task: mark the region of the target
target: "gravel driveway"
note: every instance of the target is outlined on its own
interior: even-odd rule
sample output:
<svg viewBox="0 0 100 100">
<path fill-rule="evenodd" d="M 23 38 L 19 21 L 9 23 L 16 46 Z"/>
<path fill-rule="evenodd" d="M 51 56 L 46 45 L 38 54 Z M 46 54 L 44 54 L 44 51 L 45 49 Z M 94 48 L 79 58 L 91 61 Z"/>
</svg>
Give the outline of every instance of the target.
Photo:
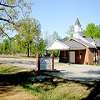
<svg viewBox="0 0 100 100">
<path fill-rule="evenodd" d="M 10 58 L 4 57 L 0 57 L 0 63 L 3 64 L 7 64 L 12 65 L 17 67 L 21 67 L 33 69 L 34 68 L 35 70 L 36 66 L 36 60 L 33 58 L 12 58 L 8 57 Z"/>
<path fill-rule="evenodd" d="M 70 65 L 68 64 L 58 63 L 58 60 L 55 60 L 55 69 L 60 70 L 59 72 L 54 72 L 46 73 L 50 75 L 56 76 L 67 79 L 74 80 L 89 81 L 100 80 L 100 66 L 88 65 L 84 65 L 70 64 Z M 16 67 L 18 66 L 26 68 L 35 69 L 36 69 L 36 59 L 34 58 L 6 58 L 0 57 L 0 63 L 9 64 L 14 65 Z"/>
<path fill-rule="evenodd" d="M 61 65 L 60 67 L 58 63 L 58 66 L 55 66 L 55 69 L 61 70 L 58 72 L 51 72 L 47 74 L 54 76 L 55 76 L 66 79 L 70 80 L 83 81 L 87 82 L 90 81 L 100 81 L 100 66 L 90 65 L 82 65 L 72 64 L 68 65 L 68 63 L 66 66 L 62 64 L 63 66 L 61 69 Z"/>
</svg>

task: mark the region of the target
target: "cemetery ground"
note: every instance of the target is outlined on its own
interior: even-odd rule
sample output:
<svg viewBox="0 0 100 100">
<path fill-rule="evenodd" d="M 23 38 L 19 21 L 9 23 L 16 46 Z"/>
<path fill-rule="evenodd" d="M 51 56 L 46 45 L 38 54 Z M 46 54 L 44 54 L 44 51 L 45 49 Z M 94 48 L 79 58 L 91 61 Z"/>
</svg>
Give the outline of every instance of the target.
<svg viewBox="0 0 100 100">
<path fill-rule="evenodd" d="M 52 75 L 47 74 L 52 72 L 47 72 L 41 71 L 40 76 L 37 76 L 37 75 L 33 69 L 33 68 L 35 65 L 35 59 L 31 58 L 2 58 L 1 56 L 0 61 L 1 61 L 0 64 L 0 100 L 38 100 L 99 100 L 100 98 L 100 84 L 99 80 L 91 81 L 92 82 L 85 80 L 87 81 L 75 80 L 71 80 L 56 76 L 54 74 Z M 61 65 L 65 71 L 65 66 L 69 67 L 69 65 L 58 63 L 56 62 L 55 61 L 56 65 L 60 65 L 59 70 L 63 70 L 61 68 Z M 57 73 L 58 75 L 59 71 L 56 71 L 51 73 Z M 88 69 L 89 71 L 89 68 L 92 66 L 89 66 Z M 96 67 L 96 71 L 98 70 Z M 99 75 L 99 71 L 97 74 Z M 78 73 L 75 69 L 74 70 Z M 32 63 L 33 65 L 33 66 L 31 65 Z M 93 67 L 95 67 L 94 65 Z M 98 65 L 97 67 L 99 67 Z M 84 71 L 86 71 L 85 69 Z M 80 75 L 82 75 L 81 73 Z M 80 67 L 79 68 L 80 70 Z M 45 78 L 42 78 L 43 77 Z"/>
</svg>

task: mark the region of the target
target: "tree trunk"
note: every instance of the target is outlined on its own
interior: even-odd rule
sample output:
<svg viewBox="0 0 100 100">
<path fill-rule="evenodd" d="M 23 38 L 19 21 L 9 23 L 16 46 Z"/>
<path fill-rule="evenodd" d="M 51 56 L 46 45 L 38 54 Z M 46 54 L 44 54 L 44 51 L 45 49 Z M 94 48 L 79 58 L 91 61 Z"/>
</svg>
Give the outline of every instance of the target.
<svg viewBox="0 0 100 100">
<path fill-rule="evenodd" d="M 30 45 L 31 44 L 27 43 L 27 57 L 31 56 L 30 55 Z"/>
</svg>

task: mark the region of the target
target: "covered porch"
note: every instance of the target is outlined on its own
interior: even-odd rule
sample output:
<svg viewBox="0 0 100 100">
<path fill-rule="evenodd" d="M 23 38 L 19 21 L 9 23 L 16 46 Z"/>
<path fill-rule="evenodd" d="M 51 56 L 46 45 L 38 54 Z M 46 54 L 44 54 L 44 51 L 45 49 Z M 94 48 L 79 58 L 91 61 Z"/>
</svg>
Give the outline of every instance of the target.
<svg viewBox="0 0 100 100">
<path fill-rule="evenodd" d="M 67 63 L 76 64 L 84 64 L 85 58 L 86 50 L 72 50 L 68 51 L 70 50 L 62 51 L 61 49 L 59 57 L 59 62 Z"/>
</svg>

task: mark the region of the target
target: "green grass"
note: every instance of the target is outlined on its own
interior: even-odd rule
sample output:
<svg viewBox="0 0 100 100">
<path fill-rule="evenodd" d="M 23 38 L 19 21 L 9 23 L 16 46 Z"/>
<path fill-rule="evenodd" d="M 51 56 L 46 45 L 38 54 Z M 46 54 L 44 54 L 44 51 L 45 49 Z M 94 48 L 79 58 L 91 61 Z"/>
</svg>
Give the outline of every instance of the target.
<svg viewBox="0 0 100 100">
<path fill-rule="evenodd" d="M 81 100 L 83 98 L 87 97 L 90 92 L 90 88 L 88 91 L 88 87 L 85 85 L 81 85 L 83 84 L 73 82 L 65 81 L 62 79 L 57 79 L 57 78 L 53 80 L 53 83 L 52 81 L 38 82 L 34 82 L 33 84 L 29 83 L 26 84 L 26 83 L 21 86 L 22 87 L 23 87 L 25 91 L 30 93 L 31 91 L 31 94 L 34 96 L 32 97 L 38 98 L 35 100 Z M 13 73 L 20 72 L 24 70 L 26 69 L 14 66 L 2 64 L 0 64 L 0 74 Z"/>
<path fill-rule="evenodd" d="M 7 74 L 19 72 L 27 70 L 24 68 L 20 68 L 22 67 L 15 66 L 4 64 L 0 64 L 0 74 Z"/>
<path fill-rule="evenodd" d="M 50 82 L 46 82 L 44 83 L 34 83 L 33 85 L 29 84 L 23 87 L 27 90 L 30 91 L 31 91 L 34 96 L 38 98 L 38 100 L 80 100 L 88 95 L 90 92 L 91 91 L 87 90 L 87 87 L 78 83 L 71 82 L 67 82 L 65 83 L 59 82 L 59 83 L 55 85 L 53 84 L 48 83 Z"/>
</svg>

